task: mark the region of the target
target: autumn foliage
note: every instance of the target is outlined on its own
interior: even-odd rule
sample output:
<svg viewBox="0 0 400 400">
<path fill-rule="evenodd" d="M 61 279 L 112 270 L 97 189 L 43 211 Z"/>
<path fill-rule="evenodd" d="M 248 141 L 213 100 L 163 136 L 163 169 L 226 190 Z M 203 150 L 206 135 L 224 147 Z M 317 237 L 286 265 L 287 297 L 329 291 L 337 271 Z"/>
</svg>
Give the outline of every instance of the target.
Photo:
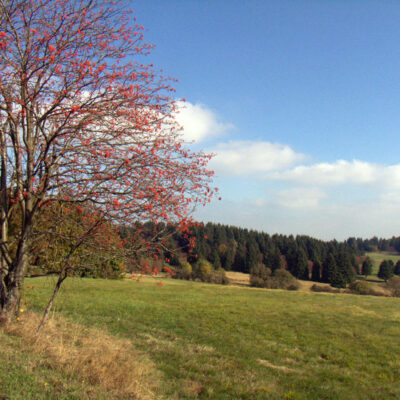
<svg viewBox="0 0 400 400">
<path fill-rule="evenodd" d="M 128 224 L 148 220 L 185 224 L 190 218 L 190 211 L 197 205 L 209 202 L 214 192 L 209 186 L 212 173 L 206 167 L 211 155 L 191 152 L 183 141 L 174 119 L 176 108 L 171 82 L 141 61 L 152 47 L 143 40 L 143 27 L 137 24 L 120 2 L 81 0 L 0 0 L 0 142 L 1 148 L 0 255 L 0 313 L 7 321 L 15 314 L 22 290 L 23 275 L 28 265 L 35 234 L 40 234 L 40 216 L 49 203 L 68 209 L 65 205 L 72 204 L 74 212 L 93 210 L 95 214 L 92 224 L 80 225 L 80 236 L 85 242 L 103 223 Z M 9 228 L 15 214 L 19 214 L 19 225 L 11 238 Z"/>
</svg>

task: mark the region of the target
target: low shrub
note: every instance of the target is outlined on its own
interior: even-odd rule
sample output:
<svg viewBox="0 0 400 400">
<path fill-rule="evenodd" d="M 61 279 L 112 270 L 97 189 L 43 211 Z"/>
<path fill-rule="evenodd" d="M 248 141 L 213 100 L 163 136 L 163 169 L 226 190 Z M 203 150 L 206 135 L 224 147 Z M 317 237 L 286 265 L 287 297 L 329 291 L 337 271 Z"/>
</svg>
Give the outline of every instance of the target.
<svg viewBox="0 0 400 400">
<path fill-rule="evenodd" d="M 173 277 L 177 279 L 192 280 L 199 282 L 203 282 L 221 284 L 228 284 L 229 280 L 225 274 L 225 270 L 221 269 L 215 270 L 214 269 L 211 263 L 204 259 L 200 259 L 197 263 L 192 266 L 188 261 L 181 262 L 179 266 L 175 268 L 175 272 Z"/>
<path fill-rule="evenodd" d="M 273 274 L 273 280 L 277 286 L 277 288 L 285 289 L 296 290 L 299 288 L 299 284 L 297 280 L 290 272 L 284 269 L 280 268 L 276 270 L 275 270 Z"/>
<path fill-rule="evenodd" d="M 193 265 L 193 269 L 192 274 L 194 278 L 197 278 L 204 282 L 209 282 L 211 278 L 212 270 L 213 272 L 213 267 L 211 263 L 205 259 L 200 259 Z"/>
<path fill-rule="evenodd" d="M 178 279 L 190 280 L 192 277 L 192 267 L 190 263 L 186 261 L 182 261 L 179 266 L 174 269 L 175 274 L 174 277 Z"/>
<path fill-rule="evenodd" d="M 314 292 L 320 292 L 335 293 L 339 293 L 341 289 L 337 289 L 330 286 L 324 285 L 319 285 L 315 284 L 311 286 L 310 290 Z"/>
<path fill-rule="evenodd" d="M 262 264 L 258 264 L 251 270 L 250 281 L 250 286 L 257 287 L 272 289 L 277 289 L 296 290 L 299 288 L 299 284 L 295 277 L 288 271 L 284 269 L 280 268 L 273 272 Z"/>
<path fill-rule="evenodd" d="M 390 292 L 393 297 L 400 297 L 400 276 L 394 276 L 388 280 L 386 284 L 386 287 Z"/>
<path fill-rule="evenodd" d="M 214 271 L 211 275 L 211 283 L 222 284 L 229 284 L 229 280 L 227 276 L 226 275 L 225 270 L 221 269 L 220 269 L 216 271 Z"/>
<path fill-rule="evenodd" d="M 254 275 L 250 275 L 250 286 L 255 287 L 264 287 L 264 281 L 261 277 Z"/>
<path fill-rule="evenodd" d="M 375 294 L 375 292 L 371 285 L 371 284 L 366 281 L 355 281 L 349 285 L 349 290 L 353 293 L 363 295 L 371 295 Z"/>
<path fill-rule="evenodd" d="M 369 282 L 363 281 L 356 281 L 352 283 L 351 283 L 348 288 L 347 293 L 364 295 L 381 296 L 387 296 L 387 294 L 382 291 L 376 290 L 374 288 Z"/>
</svg>

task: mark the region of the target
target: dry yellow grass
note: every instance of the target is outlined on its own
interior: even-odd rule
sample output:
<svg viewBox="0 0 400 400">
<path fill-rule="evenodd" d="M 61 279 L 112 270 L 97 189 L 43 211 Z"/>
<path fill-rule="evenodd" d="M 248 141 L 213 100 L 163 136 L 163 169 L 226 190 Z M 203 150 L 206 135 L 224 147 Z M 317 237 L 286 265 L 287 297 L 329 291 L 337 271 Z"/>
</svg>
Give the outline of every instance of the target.
<svg viewBox="0 0 400 400">
<path fill-rule="evenodd" d="M 229 271 L 225 273 L 229 280 L 231 285 L 242 286 L 250 286 L 250 275 L 245 273 Z M 299 286 L 299 291 L 306 292 L 311 292 L 311 288 L 315 283 L 319 286 L 331 287 L 329 283 L 316 282 L 312 281 L 298 280 Z M 375 291 L 380 293 L 383 295 L 390 295 L 390 293 L 385 286 L 385 284 L 380 282 L 369 282 L 369 283 Z M 342 293 L 344 290 L 341 290 Z"/>
<path fill-rule="evenodd" d="M 86 328 L 57 317 L 52 317 L 37 335 L 37 328 L 40 318 L 36 313 L 23 313 L 17 322 L 6 328 L 6 333 L 20 337 L 22 350 L 33 352 L 47 359 L 49 366 L 78 377 L 90 385 L 99 386 L 110 392 L 110 398 L 151 400 L 156 398 L 155 392 L 157 389 L 154 383 L 159 380 L 156 376 L 156 371 L 151 362 L 133 348 L 130 341 L 116 338 L 93 328 Z"/>
<path fill-rule="evenodd" d="M 227 271 L 226 274 L 231 284 L 236 285 L 245 286 L 249 286 L 250 284 L 250 275 L 244 273 L 231 271 Z"/>
</svg>

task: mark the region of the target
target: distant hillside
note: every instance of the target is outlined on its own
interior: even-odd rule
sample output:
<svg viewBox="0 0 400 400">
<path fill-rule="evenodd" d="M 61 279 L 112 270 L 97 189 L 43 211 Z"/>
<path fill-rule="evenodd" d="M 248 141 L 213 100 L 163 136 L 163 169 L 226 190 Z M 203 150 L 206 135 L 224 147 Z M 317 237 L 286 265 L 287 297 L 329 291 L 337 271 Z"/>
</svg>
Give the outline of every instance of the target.
<svg viewBox="0 0 400 400">
<path fill-rule="evenodd" d="M 261 264 L 273 271 L 279 268 L 287 269 L 298 279 L 329 283 L 342 287 L 351 282 L 361 273 L 361 267 L 365 257 L 365 253 L 374 250 L 388 249 L 394 251 L 400 247 L 400 238 L 384 239 L 360 239 L 350 238 L 342 242 L 334 240 L 328 241 L 319 240 L 305 235 L 287 235 L 275 234 L 271 235 L 266 233 L 233 226 L 211 223 L 194 225 L 186 233 L 176 233 L 172 227 L 145 223 L 146 230 L 151 233 L 164 230 L 170 233 L 164 244 L 164 252 L 161 256 L 172 266 L 179 266 L 182 262 L 187 261 L 192 265 L 201 259 L 207 260 L 217 269 L 222 268 L 226 271 L 250 273 L 253 268 Z M 151 264 L 152 260 L 146 259 L 144 264 Z M 375 262 L 374 273 L 377 273 L 377 262 Z"/>
</svg>

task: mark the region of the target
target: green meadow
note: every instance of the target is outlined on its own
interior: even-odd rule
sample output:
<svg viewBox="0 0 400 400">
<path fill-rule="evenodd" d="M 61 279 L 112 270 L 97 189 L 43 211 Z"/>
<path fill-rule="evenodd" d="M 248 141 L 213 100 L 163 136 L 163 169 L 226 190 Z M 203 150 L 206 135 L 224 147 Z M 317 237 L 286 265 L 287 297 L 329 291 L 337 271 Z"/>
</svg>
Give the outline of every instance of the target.
<svg viewBox="0 0 400 400">
<path fill-rule="evenodd" d="M 53 316 L 61 316 L 71 323 L 100 330 L 115 338 L 128 340 L 155 368 L 153 398 L 162 399 L 394 399 L 400 398 L 400 360 L 400 299 L 366 296 L 242 288 L 164 279 L 158 280 L 148 278 L 138 282 L 134 280 L 116 281 L 81 279 L 68 279 L 55 305 Z M 37 356 L 25 351 L 23 355 L 15 346 L 18 337 L 2 333 L 0 340 L 0 397 L 6 399 L 27 399 L 56 398 L 107 398 L 107 393 L 89 385 L 80 376 L 63 373 L 63 369 L 47 368 L 44 363 L 30 370 L 25 367 L 26 360 Z M 40 312 L 49 296 L 53 282 L 51 278 L 27 278 L 24 301 L 28 310 Z M 13 356 L 4 350 L 14 345 Z"/>
<path fill-rule="evenodd" d="M 384 260 L 392 260 L 395 265 L 397 261 L 400 260 L 400 254 L 391 252 L 381 251 L 379 252 L 367 252 L 366 255 L 370 257 L 372 259 L 373 263 L 373 274 L 375 275 L 378 273 L 380 264 Z"/>
</svg>

